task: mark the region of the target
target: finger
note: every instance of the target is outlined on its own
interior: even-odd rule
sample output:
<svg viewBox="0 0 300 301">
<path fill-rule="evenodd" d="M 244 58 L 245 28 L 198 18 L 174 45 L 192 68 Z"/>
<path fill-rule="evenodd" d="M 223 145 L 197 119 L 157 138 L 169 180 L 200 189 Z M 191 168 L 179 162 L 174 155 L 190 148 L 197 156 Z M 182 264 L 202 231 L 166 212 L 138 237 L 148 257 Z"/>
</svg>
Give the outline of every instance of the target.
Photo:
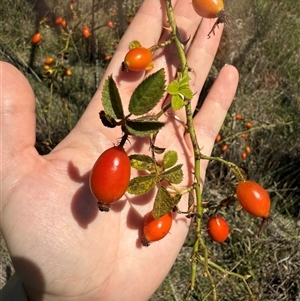
<svg viewBox="0 0 300 301">
<path fill-rule="evenodd" d="M 26 78 L 13 66 L 5 62 L 0 62 L 1 98 L 1 114 L 2 122 L 1 127 L 3 148 L 2 149 L 2 171 L 4 174 L 9 170 L 13 170 L 12 166 L 16 166 L 20 169 L 25 170 L 29 163 L 31 156 L 28 155 L 26 160 L 22 161 L 20 157 L 24 157 L 24 152 L 37 154 L 34 147 L 35 143 L 35 128 L 36 124 L 35 105 L 35 99 L 34 94 Z"/>
<path fill-rule="evenodd" d="M 200 147 L 203 154 L 210 155 L 214 144 L 215 139 L 220 129 L 235 94 L 238 82 L 238 72 L 235 67 L 226 64 L 221 70 L 218 76 L 206 98 L 200 110 L 194 119 L 194 123 L 197 134 L 199 147 Z M 208 162 L 204 160 L 203 169 L 205 169 Z"/>
<path fill-rule="evenodd" d="M 224 25 L 220 24 L 219 27 L 215 29 L 215 34 L 208 38 L 208 33 L 211 29 L 215 21 L 211 19 L 202 19 L 201 25 L 193 44 L 193 47 L 190 48 L 187 58 L 188 62 L 190 68 L 195 71 L 190 74 L 191 79 L 190 83 L 192 91 L 196 93 L 193 99 L 193 110 L 195 109 L 201 91 L 204 83 L 208 75 L 215 58 L 218 49 L 222 34 Z"/>
<path fill-rule="evenodd" d="M 195 92 L 192 102 L 192 110 L 193 112 L 197 104 L 199 97 L 201 91 L 204 83 L 208 75 L 214 60 L 216 53 L 218 49 L 223 29 L 223 25 L 221 25 L 215 30 L 215 34 L 208 38 L 208 34 L 214 24 L 214 20 L 208 19 L 203 18 L 200 25 L 199 29 L 189 50 L 187 55 L 187 59 L 188 65 L 192 70 L 189 74 L 190 78 L 190 87 L 194 94 Z M 185 110 L 175 111 L 176 116 L 184 122 L 186 121 Z"/>
</svg>

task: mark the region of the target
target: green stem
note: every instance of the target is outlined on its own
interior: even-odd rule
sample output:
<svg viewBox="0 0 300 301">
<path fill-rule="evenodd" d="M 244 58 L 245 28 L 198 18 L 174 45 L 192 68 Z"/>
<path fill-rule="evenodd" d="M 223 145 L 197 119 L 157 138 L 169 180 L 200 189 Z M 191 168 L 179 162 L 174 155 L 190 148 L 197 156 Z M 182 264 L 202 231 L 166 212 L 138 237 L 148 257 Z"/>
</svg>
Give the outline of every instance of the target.
<svg viewBox="0 0 300 301">
<path fill-rule="evenodd" d="M 180 41 L 179 40 L 177 36 L 177 27 L 174 13 L 172 7 L 171 0 L 165 0 L 166 7 L 168 20 L 169 23 L 171 28 L 172 35 L 171 39 L 175 42 L 180 60 L 181 64 L 181 69 L 184 70 L 186 69 L 186 74 L 188 70 L 186 58 L 184 50 Z"/>
<path fill-rule="evenodd" d="M 196 200 L 197 203 L 196 208 L 196 212 L 199 214 L 196 218 L 196 233 L 200 238 L 201 230 L 201 223 L 202 219 L 198 217 L 202 215 L 203 211 L 202 204 L 202 199 L 200 183 L 201 183 L 200 172 L 200 166 L 201 152 L 198 143 L 195 129 L 193 121 L 193 117 L 191 101 L 187 99 L 185 107 L 188 131 L 192 144 L 194 152 L 194 171 L 195 181 L 197 185 L 195 186 Z M 186 57 L 183 46 L 178 37 L 177 32 L 177 27 L 175 18 L 171 3 L 171 0 L 165 0 L 166 7 L 168 20 L 172 30 L 172 36 L 176 45 L 177 50 L 179 57 L 181 65 L 181 69 L 183 76 L 188 76 L 188 67 Z M 196 281 L 196 277 L 197 263 L 193 258 L 195 254 L 199 251 L 199 237 L 195 243 L 193 247 L 193 254 L 191 260 L 191 279 L 189 291 L 193 291 L 195 286 Z M 206 249 L 205 245 L 203 243 L 204 249 Z"/>
<path fill-rule="evenodd" d="M 68 49 L 71 37 L 71 34 L 73 33 L 69 32 L 68 31 L 68 36 L 67 37 L 65 46 L 63 50 L 59 52 L 62 54 L 63 53 Z"/>
<path fill-rule="evenodd" d="M 216 301 L 217 301 L 217 292 L 215 283 L 213 278 L 208 268 L 209 263 L 208 256 L 208 251 L 206 247 L 202 238 L 203 237 L 199 237 L 198 240 L 199 240 L 201 245 L 203 249 L 204 256 L 203 257 L 204 271 L 204 275 L 208 277 L 211 283 L 213 296 L 213 300 Z"/>
<path fill-rule="evenodd" d="M 153 52 L 158 49 L 161 48 L 167 47 L 166 46 L 171 44 L 174 40 L 174 39 L 173 35 L 170 39 L 163 42 L 159 44 L 151 46 L 149 49 L 152 53 Z"/>
<path fill-rule="evenodd" d="M 224 164 L 229 168 L 231 169 L 235 176 L 238 181 L 244 181 L 246 180 L 246 176 L 245 172 L 241 169 L 235 164 L 220 157 L 217 157 L 207 156 L 201 153 L 200 155 L 201 159 L 206 160 L 216 161 L 220 162 Z"/>
<path fill-rule="evenodd" d="M 247 277 L 231 271 L 229 271 L 223 268 L 217 264 L 210 260 L 206 258 L 199 254 L 197 254 L 197 259 L 205 265 L 206 264 L 215 269 L 220 271 L 221 273 L 225 275 L 229 275 L 240 279 L 242 280 L 249 294 L 250 298 L 254 300 L 254 296 L 246 280 L 247 278 Z"/>
</svg>

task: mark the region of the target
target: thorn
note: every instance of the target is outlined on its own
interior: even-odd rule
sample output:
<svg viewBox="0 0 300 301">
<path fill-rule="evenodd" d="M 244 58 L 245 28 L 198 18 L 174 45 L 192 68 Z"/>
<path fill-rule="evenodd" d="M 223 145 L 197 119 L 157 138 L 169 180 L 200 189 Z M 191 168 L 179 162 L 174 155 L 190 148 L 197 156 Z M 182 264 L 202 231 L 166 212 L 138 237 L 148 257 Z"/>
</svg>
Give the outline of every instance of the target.
<svg viewBox="0 0 300 301">
<path fill-rule="evenodd" d="M 170 25 L 168 26 L 162 26 L 163 28 L 170 32 L 173 32 L 173 30 L 171 26 Z"/>
</svg>

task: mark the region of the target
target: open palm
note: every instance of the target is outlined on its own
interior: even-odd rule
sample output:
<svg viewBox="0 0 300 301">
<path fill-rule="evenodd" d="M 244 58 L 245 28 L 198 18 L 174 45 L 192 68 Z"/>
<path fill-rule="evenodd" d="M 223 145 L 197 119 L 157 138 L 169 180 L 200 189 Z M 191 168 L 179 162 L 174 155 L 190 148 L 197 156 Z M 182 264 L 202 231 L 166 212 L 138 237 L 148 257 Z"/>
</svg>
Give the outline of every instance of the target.
<svg viewBox="0 0 300 301">
<path fill-rule="evenodd" d="M 152 244 L 147 248 L 140 243 L 143 218 L 153 204 L 153 192 L 141 197 L 125 196 L 113 205 L 109 213 L 99 212 L 94 198 L 89 189 L 89 174 L 94 162 L 103 151 L 116 143 L 121 134 L 120 129 L 114 130 L 103 127 L 97 115 L 101 108 L 101 92 L 103 81 L 84 114 L 70 134 L 47 156 L 39 156 L 34 147 L 35 139 L 35 101 L 33 93 L 27 81 L 20 72 L 6 62 L 0 66 L 2 82 L 1 106 L 2 126 L 2 199 L 1 210 L 2 222 L 1 229 L 8 246 L 16 271 L 23 281 L 30 300 L 147 300 L 160 284 L 172 266 L 188 232 L 188 222 L 184 216 L 176 215 L 170 232 L 163 240 Z M 169 33 L 162 27 L 167 25 L 164 11 L 159 1 L 146 0 L 119 45 L 115 55 L 104 76 L 104 81 L 111 73 L 116 80 L 123 102 L 128 102 L 132 92 L 145 75 L 140 73 L 122 73 L 119 68 L 131 41 L 137 39 L 148 47 L 167 37 Z M 194 70 L 191 74 L 195 106 L 202 86 L 212 64 L 220 39 L 221 29 L 216 30 L 216 35 L 207 40 L 207 34 L 213 24 L 213 20 L 204 20 L 197 31 L 200 19 L 194 12 L 191 4 L 185 0 L 176 0 L 174 5 L 178 26 L 187 36 L 197 34 L 192 45 L 187 44 L 189 66 Z M 210 153 L 217 134 L 234 95 L 238 79 L 237 71 L 232 66 L 224 66 L 195 120 L 196 129 L 199 134 L 199 143 L 206 155 Z M 192 150 L 184 133 L 184 127 L 174 119 L 165 117 L 166 125 L 158 136 L 156 145 L 178 151 L 179 162 L 191 167 Z M 178 61 L 174 51 L 170 47 L 155 53 L 155 70 L 165 68 L 168 81 L 174 78 Z M 130 138 L 124 149 L 129 153 L 149 153 L 149 145 L 147 140 Z M 178 112 L 179 117 L 184 120 L 184 112 Z M 185 184 L 189 175 L 185 168 Z M 205 163 L 201 173 L 204 180 Z"/>
</svg>

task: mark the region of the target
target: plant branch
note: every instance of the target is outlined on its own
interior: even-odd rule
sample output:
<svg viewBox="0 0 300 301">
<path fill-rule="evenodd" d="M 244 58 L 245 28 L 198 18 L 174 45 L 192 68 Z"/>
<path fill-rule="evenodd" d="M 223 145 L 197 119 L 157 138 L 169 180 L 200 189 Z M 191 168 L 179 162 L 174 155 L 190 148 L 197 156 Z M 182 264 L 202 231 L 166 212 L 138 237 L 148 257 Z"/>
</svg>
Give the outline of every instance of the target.
<svg viewBox="0 0 300 301">
<path fill-rule="evenodd" d="M 204 257 L 198 253 L 199 254 L 196 254 L 198 260 L 204 264 L 204 266 L 207 264 L 211 267 L 219 271 L 226 276 L 229 275 L 238 278 L 242 280 L 250 296 L 250 298 L 254 300 L 254 296 L 246 280 L 250 277 L 248 276 L 244 276 L 234 272 L 226 270 L 214 262 Z"/>
<path fill-rule="evenodd" d="M 200 243 L 198 243 L 202 241 L 201 245 L 207 252 L 207 249 L 204 243 L 201 239 L 201 217 L 203 212 L 202 201 L 201 189 L 200 185 L 201 181 L 200 172 L 200 165 L 201 153 L 200 148 L 198 144 L 197 137 L 193 121 L 193 116 L 191 103 L 191 99 L 185 99 L 186 102 L 185 107 L 187 123 L 188 131 L 192 143 L 194 154 L 194 174 L 196 185 L 195 184 L 196 204 L 196 210 L 197 214 L 196 219 L 196 232 L 198 237 L 193 247 L 193 254 L 191 260 L 191 275 L 189 291 L 187 294 L 187 298 L 194 289 L 196 281 L 196 277 L 197 263 L 193 258 L 195 254 L 199 251 Z M 176 46 L 180 61 L 180 68 L 182 72 L 183 77 L 188 75 L 189 68 L 188 67 L 183 45 L 178 37 L 177 30 L 178 30 L 174 14 L 171 3 L 171 0 L 165 0 L 167 15 L 169 24 L 170 24 L 172 36 L 176 45 Z"/>
</svg>

